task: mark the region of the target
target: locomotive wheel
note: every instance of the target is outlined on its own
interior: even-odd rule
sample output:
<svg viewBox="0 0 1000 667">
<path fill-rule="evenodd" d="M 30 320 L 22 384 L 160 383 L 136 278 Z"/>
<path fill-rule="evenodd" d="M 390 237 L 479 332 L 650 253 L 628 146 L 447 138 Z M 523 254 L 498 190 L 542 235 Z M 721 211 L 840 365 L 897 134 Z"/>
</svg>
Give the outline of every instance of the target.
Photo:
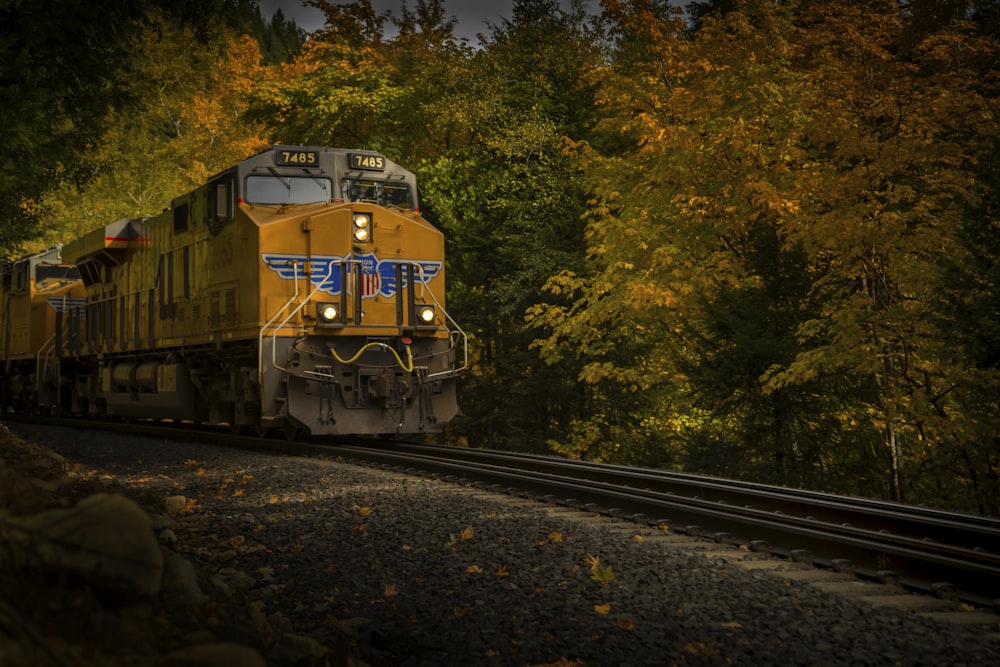
<svg viewBox="0 0 1000 667">
<path fill-rule="evenodd" d="M 286 421 L 282 428 L 282 432 L 285 438 L 289 443 L 299 439 L 304 434 L 304 429 L 291 423 L 290 421 Z"/>
</svg>

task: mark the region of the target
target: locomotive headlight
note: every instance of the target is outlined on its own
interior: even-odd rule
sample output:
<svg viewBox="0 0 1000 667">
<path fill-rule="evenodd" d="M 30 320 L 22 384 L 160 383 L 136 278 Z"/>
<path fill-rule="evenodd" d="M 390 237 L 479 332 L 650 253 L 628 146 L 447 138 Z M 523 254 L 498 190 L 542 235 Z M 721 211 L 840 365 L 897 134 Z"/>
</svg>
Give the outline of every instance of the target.
<svg viewBox="0 0 1000 667">
<path fill-rule="evenodd" d="M 421 305 L 417 307 L 417 315 L 420 324 L 427 325 L 433 324 L 436 316 L 435 309 L 431 306 Z"/>
<path fill-rule="evenodd" d="M 371 215 L 367 213 L 355 213 L 353 216 L 353 235 L 355 242 L 364 243 L 369 241 L 371 237 L 371 230 L 372 222 Z"/>
<path fill-rule="evenodd" d="M 338 321 L 340 313 L 337 305 L 330 303 L 320 303 L 317 308 L 318 319 L 320 323 L 325 324 L 335 323 Z"/>
</svg>

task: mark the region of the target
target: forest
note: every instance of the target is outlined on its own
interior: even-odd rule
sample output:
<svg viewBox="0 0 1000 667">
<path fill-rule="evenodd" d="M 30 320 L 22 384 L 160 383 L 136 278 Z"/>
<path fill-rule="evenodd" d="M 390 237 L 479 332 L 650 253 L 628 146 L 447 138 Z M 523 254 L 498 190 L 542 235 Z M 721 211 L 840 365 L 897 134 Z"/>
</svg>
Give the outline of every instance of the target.
<svg viewBox="0 0 1000 667">
<path fill-rule="evenodd" d="M 55 0 L 45 3 L 0 0 L 0 126 L 0 258 L 8 259 L 70 239 L 119 218 L 153 214 L 209 176 L 272 143 L 312 144 L 381 151 L 419 174 L 423 214 L 447 234 L 449 310 L 470 336 L 475 363 L 459 391 L 463 415 L 449 427 L 444 442 L 686 471 L 1000 516 L 1000 0 L 712 0 L 679 6 L 665 0 L 602 0 L 598 3 L 514 0 L 513 12 L 471 42 L 460 38 L 442 0 L 400 0 L 398 11 L 377 12 L 370 1 L 304 0 L 326 13 L 326 27 L 308 35 L 280 13 L 264 18 L 254 0 Z"/>
</svg>

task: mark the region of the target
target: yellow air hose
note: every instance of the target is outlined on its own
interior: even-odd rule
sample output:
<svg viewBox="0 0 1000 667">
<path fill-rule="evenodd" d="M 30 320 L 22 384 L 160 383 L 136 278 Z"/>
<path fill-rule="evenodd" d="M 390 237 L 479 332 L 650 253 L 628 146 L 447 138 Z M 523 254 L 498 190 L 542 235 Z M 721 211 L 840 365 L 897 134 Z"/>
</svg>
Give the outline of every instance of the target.
<svg viewBox="0 0 1000 667">
<path fill-rule="evenodd" d="M 407 344 L 406 348 L 407 360 L 405 363 L 396 350 L 381 342 L 372 342 L 363 346 L 354 356 L 349 359 L 342 359 L 337 353 L 335 349 L 331 346 L 330 351 L 335 360 L 342 364 L 347 365 L 356 361 L 363 353 L 372 348 L 377 347 L 391 352 L 400 368 L 408 373 L 413 371 L 414 366 L 411 347 Z"/>
</svg>

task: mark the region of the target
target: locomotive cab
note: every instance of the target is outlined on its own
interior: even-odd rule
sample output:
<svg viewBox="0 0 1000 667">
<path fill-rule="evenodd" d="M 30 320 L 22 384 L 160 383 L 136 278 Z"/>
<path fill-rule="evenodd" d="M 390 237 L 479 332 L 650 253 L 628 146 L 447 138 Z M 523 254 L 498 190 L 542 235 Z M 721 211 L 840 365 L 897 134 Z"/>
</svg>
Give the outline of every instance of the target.
<svg viewBox="0 0 1000 667">
<path fill-rule="evenodd" d="M 77 267 L 62 262 L 61 254 L 62 246 L 57 245 L 9 264 L 0 271 L 0 356 L 3 360 L 3 402 L 9 409 L 30 410 L 37 408 L 52 409 L 59 403 L 63 384 L 60 378 L 60 360 L 62 355 L 78 343 L 84 296 L 83 284 Z"/>
</svg>

